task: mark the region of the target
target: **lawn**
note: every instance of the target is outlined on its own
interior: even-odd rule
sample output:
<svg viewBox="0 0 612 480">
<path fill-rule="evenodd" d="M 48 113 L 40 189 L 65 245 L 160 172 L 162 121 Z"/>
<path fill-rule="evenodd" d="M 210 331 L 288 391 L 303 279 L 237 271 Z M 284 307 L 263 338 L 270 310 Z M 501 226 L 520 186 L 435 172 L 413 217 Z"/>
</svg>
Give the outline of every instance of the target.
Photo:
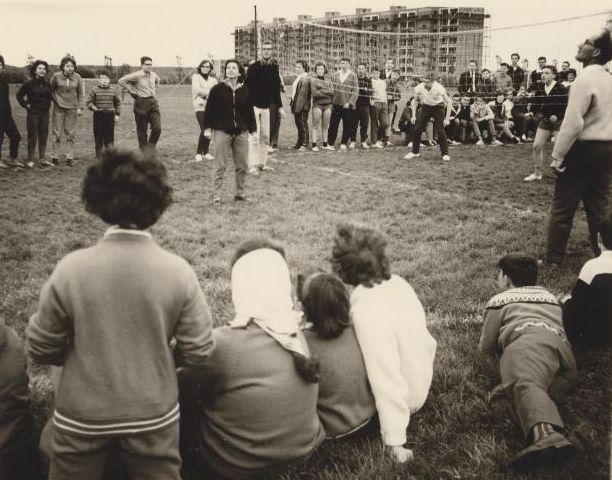
<svg viewBox="0 0 612 480">
<path fill-rule="evenodd" d="M 496 362 L 477 353 L 482 307 L 495 292 L 496 261 L 507 252 L 525 251 L 542 258 L 554 178 L 548 173 L 541 183 L 526 184 L 521 179 L 530 172 L 531 154 L 530 145 L 494 147 L 452 146 L 450 163 L 442 163 L 438 149 L 423 149 L 420 159 L 404 161 L 405 147 L 366 151 L 293 153 L 285 148 L 295 143 L 295 127 L 289 114 L 282 123 L 281 150 L 270 161 L 276 172 L 248 177 L 247 190 L 254 204 L 233 204 L 233 172 L 229 169 L 221 207 L 210 205 L 211 173 L 209 163 L 192 164 L 198 128 L 191 104 L 189 87 L 164 87 L 160 92 L 163 131 L 158 150 L 160 159 L 167 165 L 174 190 L 174 203 L 151 232 L 161 245 L 187 259 L 195 269 L 212 310 L 216 325 L 226 323 L 232 316 L 228 263 L 234 248 L 251 235 L 266 234 L 284 243 L 292 275 L 318 267 L 327 268 L 335 224 L 344 219 L 362 220 L 383 230 L 388 236 L 392 270 L 410 281 L 428 311 L 428 325 L 438 344 L 433 383 L 426 406 L 410 420 L 408 440 L 415 454 L 414 462 L 399 467 L 383 457 L 377 429 L 370 428 L 354 437 L 322 446 L 307 464 L 280 475 L 278 479 L 488 479 L 497 478 L 554 479 L 602 479 L 610 476 L 610 350 L 577 355 L 581 378 L 576 392 L 559 406 L 571 436 L 583 447 L 578 456 L 562 466 L 521 476 L 507 471 L 506 462 L 524 445 L 518 427 L 512 422 L 505 400 L 487 403 L 487 394 L 498 382 Z M 22 335 L 30 315 L 35 311 L 40 288 L 58 260 L 71 251 L 94 243 L 106 226 L 85 212 L 80 202 L 80 183 L 87 166 L 94 161 L 90 111 L 84 113 L 77 130 L 77 165 L 39 171 L 0 171 L 0 261 L 0 315 Z M 580 267 L 590 256 L 584 212 L 580 211 L 574 224 L 565 268 L 557 271 L 542 268 L 540 283 L 559 295 L 570 290 Z M 33 406 L 40 424 L 48 413 L 52 393 L 46 368 L 30 366 Z M 116 131 L 117 145 L 137 146 L 131 106 L 126 104 Z M 15 117 L 24 139 L 20 153 L 25 154 L 25 114 L 15 105 Z"/>
</svg>

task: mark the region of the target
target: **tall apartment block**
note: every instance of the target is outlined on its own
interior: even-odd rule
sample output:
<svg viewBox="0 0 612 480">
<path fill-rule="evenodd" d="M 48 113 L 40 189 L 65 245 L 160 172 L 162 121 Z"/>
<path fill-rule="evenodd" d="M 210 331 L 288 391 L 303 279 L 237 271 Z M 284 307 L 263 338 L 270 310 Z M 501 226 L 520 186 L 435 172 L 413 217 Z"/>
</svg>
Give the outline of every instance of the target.
<svg viewBox="0 0 612 480">
<path fill-rule="evenodd" d="M 270 23 L 258 22 L 256 30 L 255 22 L 235 28 L 235 56 L 246 61 L 255 57 L 256 35 L 260 44 L 265 41 L 271 42 L 282 71 L 291 73 L 296 60 L 301 59 L 308 61 L 311 66 L 320 61 L 331 67 L 336 67 L 342 57 L 349 57 L 354 64 L 359 61 L 382 66 L 387 58 L 392 58 L 404 77 L 417 76 L 431 70 L 447 81 L 466 69 L 469 60 L 474 59 L 481 65 L 488 60 L 490 40 L 489 14 L 482 8 L 450 8 L 438 7 L 410 8 L 402 6 L 391 6 L 387 11 L 374 12 L 368 8 L 357 8 L 355 14 L 341 16 L 339 12 L 326 12 L 324 17 L 314 18 L 308 15 L 298 15 L 297 19 L 274 18 Z"/>
</svg>

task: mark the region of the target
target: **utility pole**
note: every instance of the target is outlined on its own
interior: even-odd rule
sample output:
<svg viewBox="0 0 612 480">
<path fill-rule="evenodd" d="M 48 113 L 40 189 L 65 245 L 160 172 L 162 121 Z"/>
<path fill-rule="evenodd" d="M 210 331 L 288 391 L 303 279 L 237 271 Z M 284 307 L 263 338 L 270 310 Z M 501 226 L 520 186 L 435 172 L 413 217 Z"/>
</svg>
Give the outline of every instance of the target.
<svg viewBox="0 0 612 480">
<path fill-rule="evenodd" d="M 258 36 L 257 7 L 258 6 L 254 5 L 254 21 L 255 41 L 255 59 L 257 62 L 258 58 Z"/>
</svg>

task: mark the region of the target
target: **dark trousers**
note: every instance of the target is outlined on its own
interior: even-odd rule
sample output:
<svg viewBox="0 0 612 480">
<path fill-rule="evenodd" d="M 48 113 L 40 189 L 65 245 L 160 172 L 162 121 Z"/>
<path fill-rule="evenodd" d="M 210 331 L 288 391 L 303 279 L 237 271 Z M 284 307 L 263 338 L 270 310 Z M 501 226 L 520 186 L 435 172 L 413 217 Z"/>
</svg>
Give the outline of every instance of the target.
<svg viewBox="0 0 612 480">
<path fill-rule="evenodd" d="M 95 145 L 95 150 L 96 156 L 99 156 L 103 148 L 114 145 L 114 132 L 115 122 L 114 118 L 115 114 L 113 111 L 94 111 L 93 116 L 93 129 Z"/>
<path fill-rule="evenodd" d="M 4 116 L 0 116 L 0 158 L 1 158 L 4 133 L 9 139 L 9 154 L 11 159 L 15 160 L 18 156 L 18 148 L 21 140 L 21 136 L 13 119 L 10 114 L 5 114 Z"/>
<path fill-rule="evenodd" d="M 443 155 L 448 155 L 448 145 L 446 135 L 444 130 L 443 123 L 445 116 L 445 108 L 443 105 L 431 106 L 423 104 L 419 110 L 417 120 L 414 131 L 413 142 L 413 153 L 419 153 L 420 147 L 420 141 L 422 134 L 425 129 L 430 118 L 434 118 L 434 135 L 437 136 L 441 151 Z"/>
<path fill-rule="evenodd" d="M 28 161 L 34 161 L 36 147 L 38 144 L 39 158 L 44 159 L 45 155 L 49 129 L 49 118 L 50 120 L 49 110 L 40 111 L 32 110 L 28 110 L 27 117 L 28 151 Z"/>
<path fill-rule="evenodd" d="M 149 145 L 155 147 L 161 135 L 161 120 L 158 102 L 154 97 L 143 98 L 138 97 L 134 99 L 134 112 L 139 146 L 142 150 Z M 147 130 L 150 123 L 151 129 L 149 138 L 147 140 Z"/>
<path fill-rule="evenodd" d="M 565 161 L 566 170 L 557 177 L 548 228 L 547 251 L 547 261 L 561 263 L 564 258 L 574 216 L 578 206 L 581 200 L 586 213 L 591 247 L 596 256 L 600 253 L 597 243 L 598 230 L 609 208 L 610 192 L 610 178 L 612 174 L 612 141 L 581 141 L 577 140 L 566 156 Z"/>
<path fill-rule="evenodd" d="M 297 147 L 302 146 L 308 147 L 309 143 L 309 136 L 308 119 L 309 111 L 301 111 L 299 112 L 294 112 L 294 118 L 297 129 L 298 136 L 296 144 Z"/>
<path fill-rule="evenodd" d="M 328 132 L 328 144 L 334 146 L 337 137 L 340 121 L 342 121 L 343 128 L 341 140 L 341 144 L 346 145 L 349 141 L 353 126 L 354 110 L 350 108 L 344 108 L 343 106 L 333 105 Z"/>
<path fill-rule="evenodd" d="M 280 111 L 278 110 L 282 107 L 271 102 L 270 107 L 270 144 L 273 148 L 277 148 L 281 121 Z"/>
<path fill-rule="evenodd" d="M 357 136 L 357 132 L 358 126 L 360 133 L 360 140 L 362 143 L 368 140 L 368 132 L 370 116 L 370 105 L 364 105 L 362 106 L 357 106 L 355 112 L 352 132 L 350 138 L 351 141 L 356 142 Z"/>
<path fill-rule="evenodd" d="M 520 138 L 524 133 L 525 135 L 530 131 L 534 132 L 537 130 L 538 122 L 533 116 L 529 117 L 522 114 L 518 114 L 513 116 L 515 134 Z"/>
<path fill-rule="evenodd" d="M 198 139 L 197 154 L 205 155 L 208 154 L 209 150 L 210 143 L 210 139 L 204 136 L 204 111 L 196 111 L 195 113 L 200 129 L 200 131 Z"/>
<path fill-rule="evenodd" d="M 452 119 L 447 127 L 445 127 L 445 131 L 447 138 L 451 140 L 460 141 L 461 136 L 460 135 L 460 121 L 456 118 Z"/>
</svg>

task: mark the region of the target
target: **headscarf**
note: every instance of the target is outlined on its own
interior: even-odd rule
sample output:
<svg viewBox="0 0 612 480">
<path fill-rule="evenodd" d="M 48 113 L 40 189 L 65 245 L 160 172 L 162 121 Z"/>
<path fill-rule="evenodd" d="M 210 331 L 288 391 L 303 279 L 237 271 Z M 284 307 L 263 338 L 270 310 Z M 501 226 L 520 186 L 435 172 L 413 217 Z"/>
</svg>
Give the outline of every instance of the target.
<svg viewBox="0 0 612 480">
<path fill-rule="evenodd" d="M 236 314 L 234 319 L 230 323 L 230 328 L 246 328 L 250 322 L 257 324 L 260 328 L 274 339 L 285 349 L 308 358 L 310 356 L 307 345 L 303 342 L 298 334 L 301 317 L 300 312 L 294 311 L 291 293 L 291 281 L 288 267 L 284 258 L 280 253 L 272 249 L 265 248 L 252 251 L 239 258 L 233 266 L 231 275 L 232 293 L 232 298 Z"/>
</svg>

